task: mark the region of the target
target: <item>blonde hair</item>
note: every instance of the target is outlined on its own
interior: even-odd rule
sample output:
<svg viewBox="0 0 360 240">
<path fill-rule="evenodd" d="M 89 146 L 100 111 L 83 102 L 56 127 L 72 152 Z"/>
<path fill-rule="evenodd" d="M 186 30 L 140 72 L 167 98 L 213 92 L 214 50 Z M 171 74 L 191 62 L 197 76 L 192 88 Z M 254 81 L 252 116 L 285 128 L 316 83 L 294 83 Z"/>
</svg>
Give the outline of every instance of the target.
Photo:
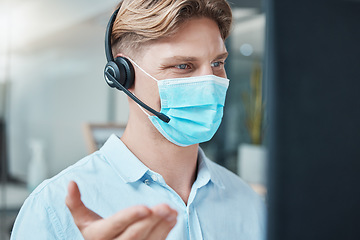
<svg viewBox="0 0 360 240">
<path fill-rule="evenodd" d="M 226 0 L 122 0 L 118 6 L 119 10 L 113 26 L 112 37 L 113 54 L 120 52 L 126 53 L 139 51 L 142 45 L 151 41 L 169 37 L 176 32 L 181 24 L 192 18 L 206 17 L 215 21 L 219 28 L 221 36 L 224 40 L 228 37 L 230 30 L 232 19 L 232 15 L 230 7 Z"/>
</svg>

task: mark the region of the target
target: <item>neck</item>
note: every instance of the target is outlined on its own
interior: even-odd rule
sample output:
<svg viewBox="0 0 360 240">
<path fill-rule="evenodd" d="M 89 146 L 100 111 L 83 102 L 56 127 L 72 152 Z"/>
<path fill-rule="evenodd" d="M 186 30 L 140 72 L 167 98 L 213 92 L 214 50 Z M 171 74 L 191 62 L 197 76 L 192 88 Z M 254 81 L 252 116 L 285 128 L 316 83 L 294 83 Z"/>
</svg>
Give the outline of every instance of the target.
<svg viewBox="0 0 360 240">
<path fill-rule="evenodd" d="M 155 172 L 159 173 L 164 179 L 168 186 L 170 186 L 183 200 L 186 205 L 191 189 L 192 185 L 196 179 L 198 144 L 193 145 L 186 147 L 180 147 L 170 142 L 161 135 L 146 117 L 132 117 L 130 115 L 128 123 L 124 133 L 121 139 L 134 155 L 150 169 Z"/>
</svg>

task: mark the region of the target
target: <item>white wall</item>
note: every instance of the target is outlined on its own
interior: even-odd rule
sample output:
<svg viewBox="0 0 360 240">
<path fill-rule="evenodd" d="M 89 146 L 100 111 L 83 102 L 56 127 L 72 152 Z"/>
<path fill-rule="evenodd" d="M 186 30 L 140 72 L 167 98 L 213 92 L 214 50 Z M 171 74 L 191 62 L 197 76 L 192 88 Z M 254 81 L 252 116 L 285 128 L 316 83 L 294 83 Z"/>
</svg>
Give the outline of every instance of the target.
<svg viewBox="0 0 360 240">
<path fill-rule="evenodd" d="M 89 153 L 85 141 L 82 126 L 85 122 L 103 123 L 107 121 L 108 111 L 108 95 L 111 90 L 106 84 L 103 77 L 103 69 L 106 62 L 104 52 L 104 34 L 106 21 L 101 21 L 97 18 L 92 18 L 42 38 L 30 46 L 19 51 L 13 51 L 11 65 L 11 82 L 10 109 L 8 118 L 10 171 L 13 175 L 25 179 L 27 174 L 28 164 L 30 157 L 29 141 L 36 138 L 45 142 L 45 156 L 47 160 L 50 177 L 67 167 Z M 127 99 L 120 93 L 116 93 L 117 104 L 116 109 L 122 109 L 115 114 L 121 123 L 126 123 L 128 114 Z M 108 14 L 104 14 L 106 19 Z"/>
</svg>

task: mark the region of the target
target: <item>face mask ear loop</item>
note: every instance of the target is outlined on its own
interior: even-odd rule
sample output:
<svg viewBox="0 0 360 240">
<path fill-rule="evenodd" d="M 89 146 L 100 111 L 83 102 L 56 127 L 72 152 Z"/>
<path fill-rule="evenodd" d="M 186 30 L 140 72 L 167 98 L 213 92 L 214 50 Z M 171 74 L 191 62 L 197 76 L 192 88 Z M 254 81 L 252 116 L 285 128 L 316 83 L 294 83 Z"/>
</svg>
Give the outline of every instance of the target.
<svg viewBox="0 0 360 240">
<path fill-rule="evenodd" d="M 134 61 L 131 58 L 127 57 L 126 57 L 129 61 L 137 67 L 148 76 L 157 82 L 159 81 L 144 70 Z M 137 105 L 149 118 L 150 116 L 138 103 Z"/>
<path fill-rule="evenodd" d="M 128 57 L 126 58 L 132 63 L 144 73 L 151 78 L 157 82 L 160 81 L 158 80 L 152 76 L 140 67 L 138 64 Z"/>
</svg>

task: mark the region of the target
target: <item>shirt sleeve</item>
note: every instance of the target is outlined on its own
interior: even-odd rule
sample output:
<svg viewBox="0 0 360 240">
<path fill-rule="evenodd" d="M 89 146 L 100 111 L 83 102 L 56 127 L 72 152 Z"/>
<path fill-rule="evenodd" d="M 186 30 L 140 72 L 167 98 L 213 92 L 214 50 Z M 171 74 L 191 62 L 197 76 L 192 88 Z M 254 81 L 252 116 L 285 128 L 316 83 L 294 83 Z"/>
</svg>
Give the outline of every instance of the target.
<svg viewBox="0 0 360 240">
<path fill-rule="evenodd" d="M 19 213 L 15 222 L 11 236 L 11 240 L 17 240 L 26 239 L 30 240 L 34 239 L 39 240 L 65 239 L 65 235 L 62 227 L 58 217 L 56 213 L 51 206 L 41 199 L 36 198 L 36 194 L 34 195 L 30 195 L 23 205 Z"/>
</svg>

